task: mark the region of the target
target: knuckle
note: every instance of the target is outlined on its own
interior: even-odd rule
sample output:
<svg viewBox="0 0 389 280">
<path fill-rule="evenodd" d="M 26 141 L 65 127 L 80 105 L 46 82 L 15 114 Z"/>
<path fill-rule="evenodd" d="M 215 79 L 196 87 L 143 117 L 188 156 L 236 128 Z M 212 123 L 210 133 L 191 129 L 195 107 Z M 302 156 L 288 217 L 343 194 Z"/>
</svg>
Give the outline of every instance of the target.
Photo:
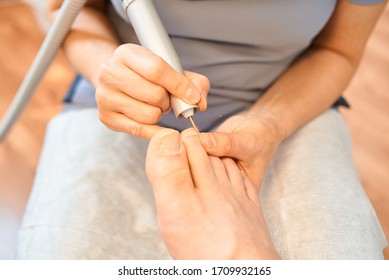
<svg viewBox="0 0 389 280">
<path fill-rule="evenodd" d="M 150 124 L 154 124 L 160 121 L 160 120 L 162 116 L 162 112 L 160 108 L 158 107 L 151 107 L 143 112 L 145 121 L 145 123 Z"/>
<path fill-rule="evenodd" d="M 142 133 L 142 130 L 143 126 L 139 123 L 134 121 L 130 121 L 127 128 L 129 133 L 137 137 L 141 137 Z"/>
<path fill-rule="evenodd" d="M 129 64 L 131 65 L 132 58 L 140 55 L 139 50 L 140 46 L 139 46 L 132 44 L 123 44 L 118 47 L 115 50 L 110 60 L 113 62 L 122 64 L 126 65 Z"/>
<path fill-rule="evenodd" d="M 123 44 L 119 46 L 115 49 L 115 50 L 113 54 L 114 57 L 122 57 L 122 56 L 127 54 L 130 53 L 131 48 L 131 44 Z"/>
<path fill-rule="evenodd" d="M 113 63 L 110 59 L 109 61 L 102 63 L 99 67 L 97 73 L 97 78 L 98 86 L 105 85 L 109 85 L 114 80 L 116 76 L 114 72 L 115 72 Z"/>
<path fill-rule="evenodd" d="M 124 49 L 124 45 L 121 45 L 119 46 L 114 50 L 113 55 L 114 57 L 121 56 L 122 52 L 123 54 Z"/>
<path fill-rule="evenodd" d="M 109 72 L 107 62 L 105 62 L 101 64 L 98 69 L 97 74 L 97 78 L 99 82 L 102 81 L 104 81 L 104 78 L 107 74 Z"/>
<path fill-rule="evenodd" d="M 228 152 L 230 152 L 232 150 L 233 146 L 232 140 L 228 137 L 225 137 L 224 139 L 224 143 L 223 143 L 225 151 Z"/>
<path fill-rule="evenodd" d="M 155 105 L 159 105 L 165 103 L 166 98 L 168 98 L 168 94 L 166 90 L 162 87 L 158 86 L 159 87 L 156 87 L 151 91 L 149 95 L 152 100 L 152 103 Z"/>
<path fill-rule="evenodd" d="M 99 108 L 110 108 L 113 106 L 113 102 L 112 102 L 111 98 L 108 97 L 108 92 L 106 91 L 100 90 L 96 90 L 95 99 L 97 104 Z"/>
<path fill-rule="evenodd" d="M 95 95 L 95 99 L 98 106 L 98 108 L 100 104 L 102 104 L 101 100 L 102 101 L 101 91 L 98 89 L 96 89 Z"/>
<path fill-rule="evenodd" d="M 147 75 L 150 80 L 157 80 L 165 70 L 166 68 L 166 63 L 161 57 L 154 55 L 149 58 L 147 68 Z"/>
<path fill-rule="evenodd" d="M 162 111 L 163 114 L 166 114 L 170 112 L 172 108 L 171 107 L 170 100 L 168 101 L 167 102 L 160 105 L 160 107 Z"/>
<path fill-rule="evenodd" d="M 193 72 L 186 71 L 185 73 L 187 78 L 198 87 L 207 93 L 209 93 L 208 92 L 210 88 L 210 83 L 209 79 L 205 76 L 201 74 Z"/>
<path fill-rule="evenodd" d="M 187 85 L 188 84 L 186 78 L 185 78 L 181 76 L 181 78 L 176 80 L 178 81 L 174 85 L 172 89 L 172 92 L 176 93 L 182 91 Z"/>
<path fill-rule="evenodd" d="M 96 89 L 95 98 L 96 102 L 99 106 L 104 105 L 104 102 L 105 94 L 104 94 L 102 89 L 98 87 Z"/>
<path fill-rule="evenodd" d="M 105 113 L 99 110 L 99 114 L 98 115 L 99 119 L 103 124 L 111 129 L 114 129 L 111 126 L 111 119 L 108 114 Z"/>
</svg>

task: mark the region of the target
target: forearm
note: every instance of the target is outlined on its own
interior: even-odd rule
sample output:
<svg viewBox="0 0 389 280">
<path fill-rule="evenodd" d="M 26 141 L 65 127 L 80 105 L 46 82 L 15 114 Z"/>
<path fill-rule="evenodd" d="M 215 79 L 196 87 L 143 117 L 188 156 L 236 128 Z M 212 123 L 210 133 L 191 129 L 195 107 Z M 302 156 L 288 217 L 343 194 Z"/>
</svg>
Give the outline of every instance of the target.
<svg viewBox="0 0 389 280">
<path fill-rule="evenodd" d="M 274 128 L 276 133 L 281 137 L 281 141 L 293 134 L 296 130 L 327 109 L 339 98 L 351 79 L 355 70 L 356 66 L 340 54 L 329 50 L 317 48 L 313 48 L 307 52 L 275 82 L 268 92 L 255 103 L 249 111 L 249 113 L 268 120 L 270 124 Z"/>
<path fill-rule="evenodd" d="M 354 4 L 347 1 L 338 1 L 336 8 L 333 15 L 327 24 L 313 42 L 312 47 L 295 62 L 271 87 L 265 95 L 258 100 L 249 112 L 253 115 L 268 120 L 269 126 L 278 134 L 281 141 L 288 137 L 305 124 L 328 108 L 341 96 L 351 79 L 362 55 L 367 40 L 387 2 L 366 6 Z"/>
<path fill-rule="evenodd" d="M 87 5 L 82 10 L 75 21 L 71 30 L 65 40 L 63 48 L 67 57 L 74 68 L 96 86 L 96 76 L 100 65 L 111 57 L 115 49 L 119 46 L 119 42 L 106 17 L 103 9 L 104 5 Z M 51 5 L 51 11 L 49 11 L 49 15 L 52 20 L 54 19 L 58 11 L 59 5 L 56 3 Z"/>
<path fill-rule="evenodd" d="M 86 9 L 79 15 L 72 31 L 68 36 L 65 42 L 64 47 L 65 52 L 72 65 L 83 75 L 96 86 L 96 75 L 100 65 L 111 57 L 114 51 L 119 45 L 118 41 L 110 28 L 106 18 L 101 13 L 91 10 Z"/>
</svg>

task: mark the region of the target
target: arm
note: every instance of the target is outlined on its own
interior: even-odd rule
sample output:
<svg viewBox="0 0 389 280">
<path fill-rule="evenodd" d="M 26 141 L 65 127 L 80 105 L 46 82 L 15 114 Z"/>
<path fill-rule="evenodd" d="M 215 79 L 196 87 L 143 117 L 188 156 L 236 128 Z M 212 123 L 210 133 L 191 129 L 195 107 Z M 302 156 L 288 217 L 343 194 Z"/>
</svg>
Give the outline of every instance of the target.
<svg viewBox="0 0 389 280">
<path fill-rule="evenodd" d="M 281 143 L 299 128 L 331 106 L 341 95 L 354 74 L 368 38 L 379 16 L 384 9 L 385 3 L 368 6 L 357 5 L 344 1 L 339 1 L 333 15 L 321 33 L 317 36 L 308 50 L 296 60 L 294 64 L 285 71 L 263 97 L 259 99 L 246 114 L 230 118 L 217 130 L 222 133 L 205 134 L 201 135 L 203 144 L 209 153 L 215 156 L 228 156 L 237 159 L 242 169 L 246 171 L 255 183 L 258 189 L 268 164 Z"/>
<path fill-rule="evenodd" d="M 149 138 L 162 128 L 154 124 L 159 122 L 163 114 L 170 110 L 169 92 L 189 104 L 198 104 L 199 110 L 205 110 L 207 105 L 206 98 L 209 88 L 209 82 L 207 78 L 199 74 L 188 72 L 183 75 L 177 72 L 162 59 L 145 48 L 134 44 L 128 44 L 120 45 L 110 24 L 105 14 L 107 1 L 101 0 L 89 0 L 78 17 L 64 44 L 65 53 L 72 64 L 82 75 L 92 82 L 96 89 L 96 99 L 99 109 L 99 116 L 101 121 L 113 130 L 125 132 L 144 138 Z M 63 1 L 59 0 L 49 0 L 49 15 L 53 18 Z"/>
<path fill-rule="evenodd" d="M 301 56 L 291 68 L 282 75 L 263 97 L 250 109 L 250 114 L 257 115 L 266 114 L 275 118 L 274 126 L 277 126 L 283 140 L 290 136 L 300 127 L 330 107 L 340 97 L 350 81 L 358 65 L 368 38 L 385 6 L 385 3 L 369 6 L 364 6 L 353 4 L 347 1 L 339 1 L 335 11 L 329 22 L 316 38 L 307 52 Z"/>
<path fill-rule="evenodd" d="M 96 86 L 97 71 L 102 63 L 108 60 L 119 45 L 118 40 L 105 14 L 106 5 L 106 1 L 96 0 L 89 0 L 78 16 L 64 43 L 64 50 L 66 55 L 73 67 Z M 58 12 L 63 1 L 61 0 L 48 0 L 48 11 L 50 19 L 53 20 Z"/>
</svg>

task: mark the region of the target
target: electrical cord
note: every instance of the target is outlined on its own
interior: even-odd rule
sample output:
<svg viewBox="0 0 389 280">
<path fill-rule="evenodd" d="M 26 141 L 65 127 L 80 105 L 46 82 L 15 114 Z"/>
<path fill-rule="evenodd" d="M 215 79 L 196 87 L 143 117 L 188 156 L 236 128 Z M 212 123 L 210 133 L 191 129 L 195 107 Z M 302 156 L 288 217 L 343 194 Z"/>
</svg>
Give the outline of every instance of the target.
<svg viewBox="0 0 389 280">
<path fill-rule="evenodd" d="M 87 0 L 65 0 L 62 5 L 58 15 L 55 20 L 46 37 L 25 78 L 19 88 L 0 125 L 0 141 L 4 139 L 8 132 L 21 114 L 33 95 L 43 76 L 50 65 L 62 44 L 76 17 L 85 4 Z"/>
</svg>

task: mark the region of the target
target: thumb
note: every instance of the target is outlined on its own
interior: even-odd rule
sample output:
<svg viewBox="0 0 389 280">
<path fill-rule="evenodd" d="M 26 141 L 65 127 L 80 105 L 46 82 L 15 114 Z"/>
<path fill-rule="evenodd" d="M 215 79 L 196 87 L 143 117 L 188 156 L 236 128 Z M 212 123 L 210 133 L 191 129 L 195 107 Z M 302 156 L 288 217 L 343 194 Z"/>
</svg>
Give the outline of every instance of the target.
<svg viewBox="0 0 389 280">
<path fill-rule="evenodd" d="M 200 136 L 201 142 L 204 148 L 207 152 L 210 155 L 218 157 L 227 157 L 239 159 L 244 159 L 244 145 L 241 145 L 241 139 L 237 133 L 227 133 L 215 132 L 213 133 L 201 133 Z"/>
<path fill-rule="evenodd" d="M 155 134 L 151 140 L 148 148 L 146 160 L 146 174 L 152 186 L 155 198 L 157 203 L 168 203 L 178 194 L 182 194 L 192 188 L 193 186 L 189 165 L 184 145 L 182 143 L 180 133 L 172 129 L 163 129 Z"/>
</svg>

